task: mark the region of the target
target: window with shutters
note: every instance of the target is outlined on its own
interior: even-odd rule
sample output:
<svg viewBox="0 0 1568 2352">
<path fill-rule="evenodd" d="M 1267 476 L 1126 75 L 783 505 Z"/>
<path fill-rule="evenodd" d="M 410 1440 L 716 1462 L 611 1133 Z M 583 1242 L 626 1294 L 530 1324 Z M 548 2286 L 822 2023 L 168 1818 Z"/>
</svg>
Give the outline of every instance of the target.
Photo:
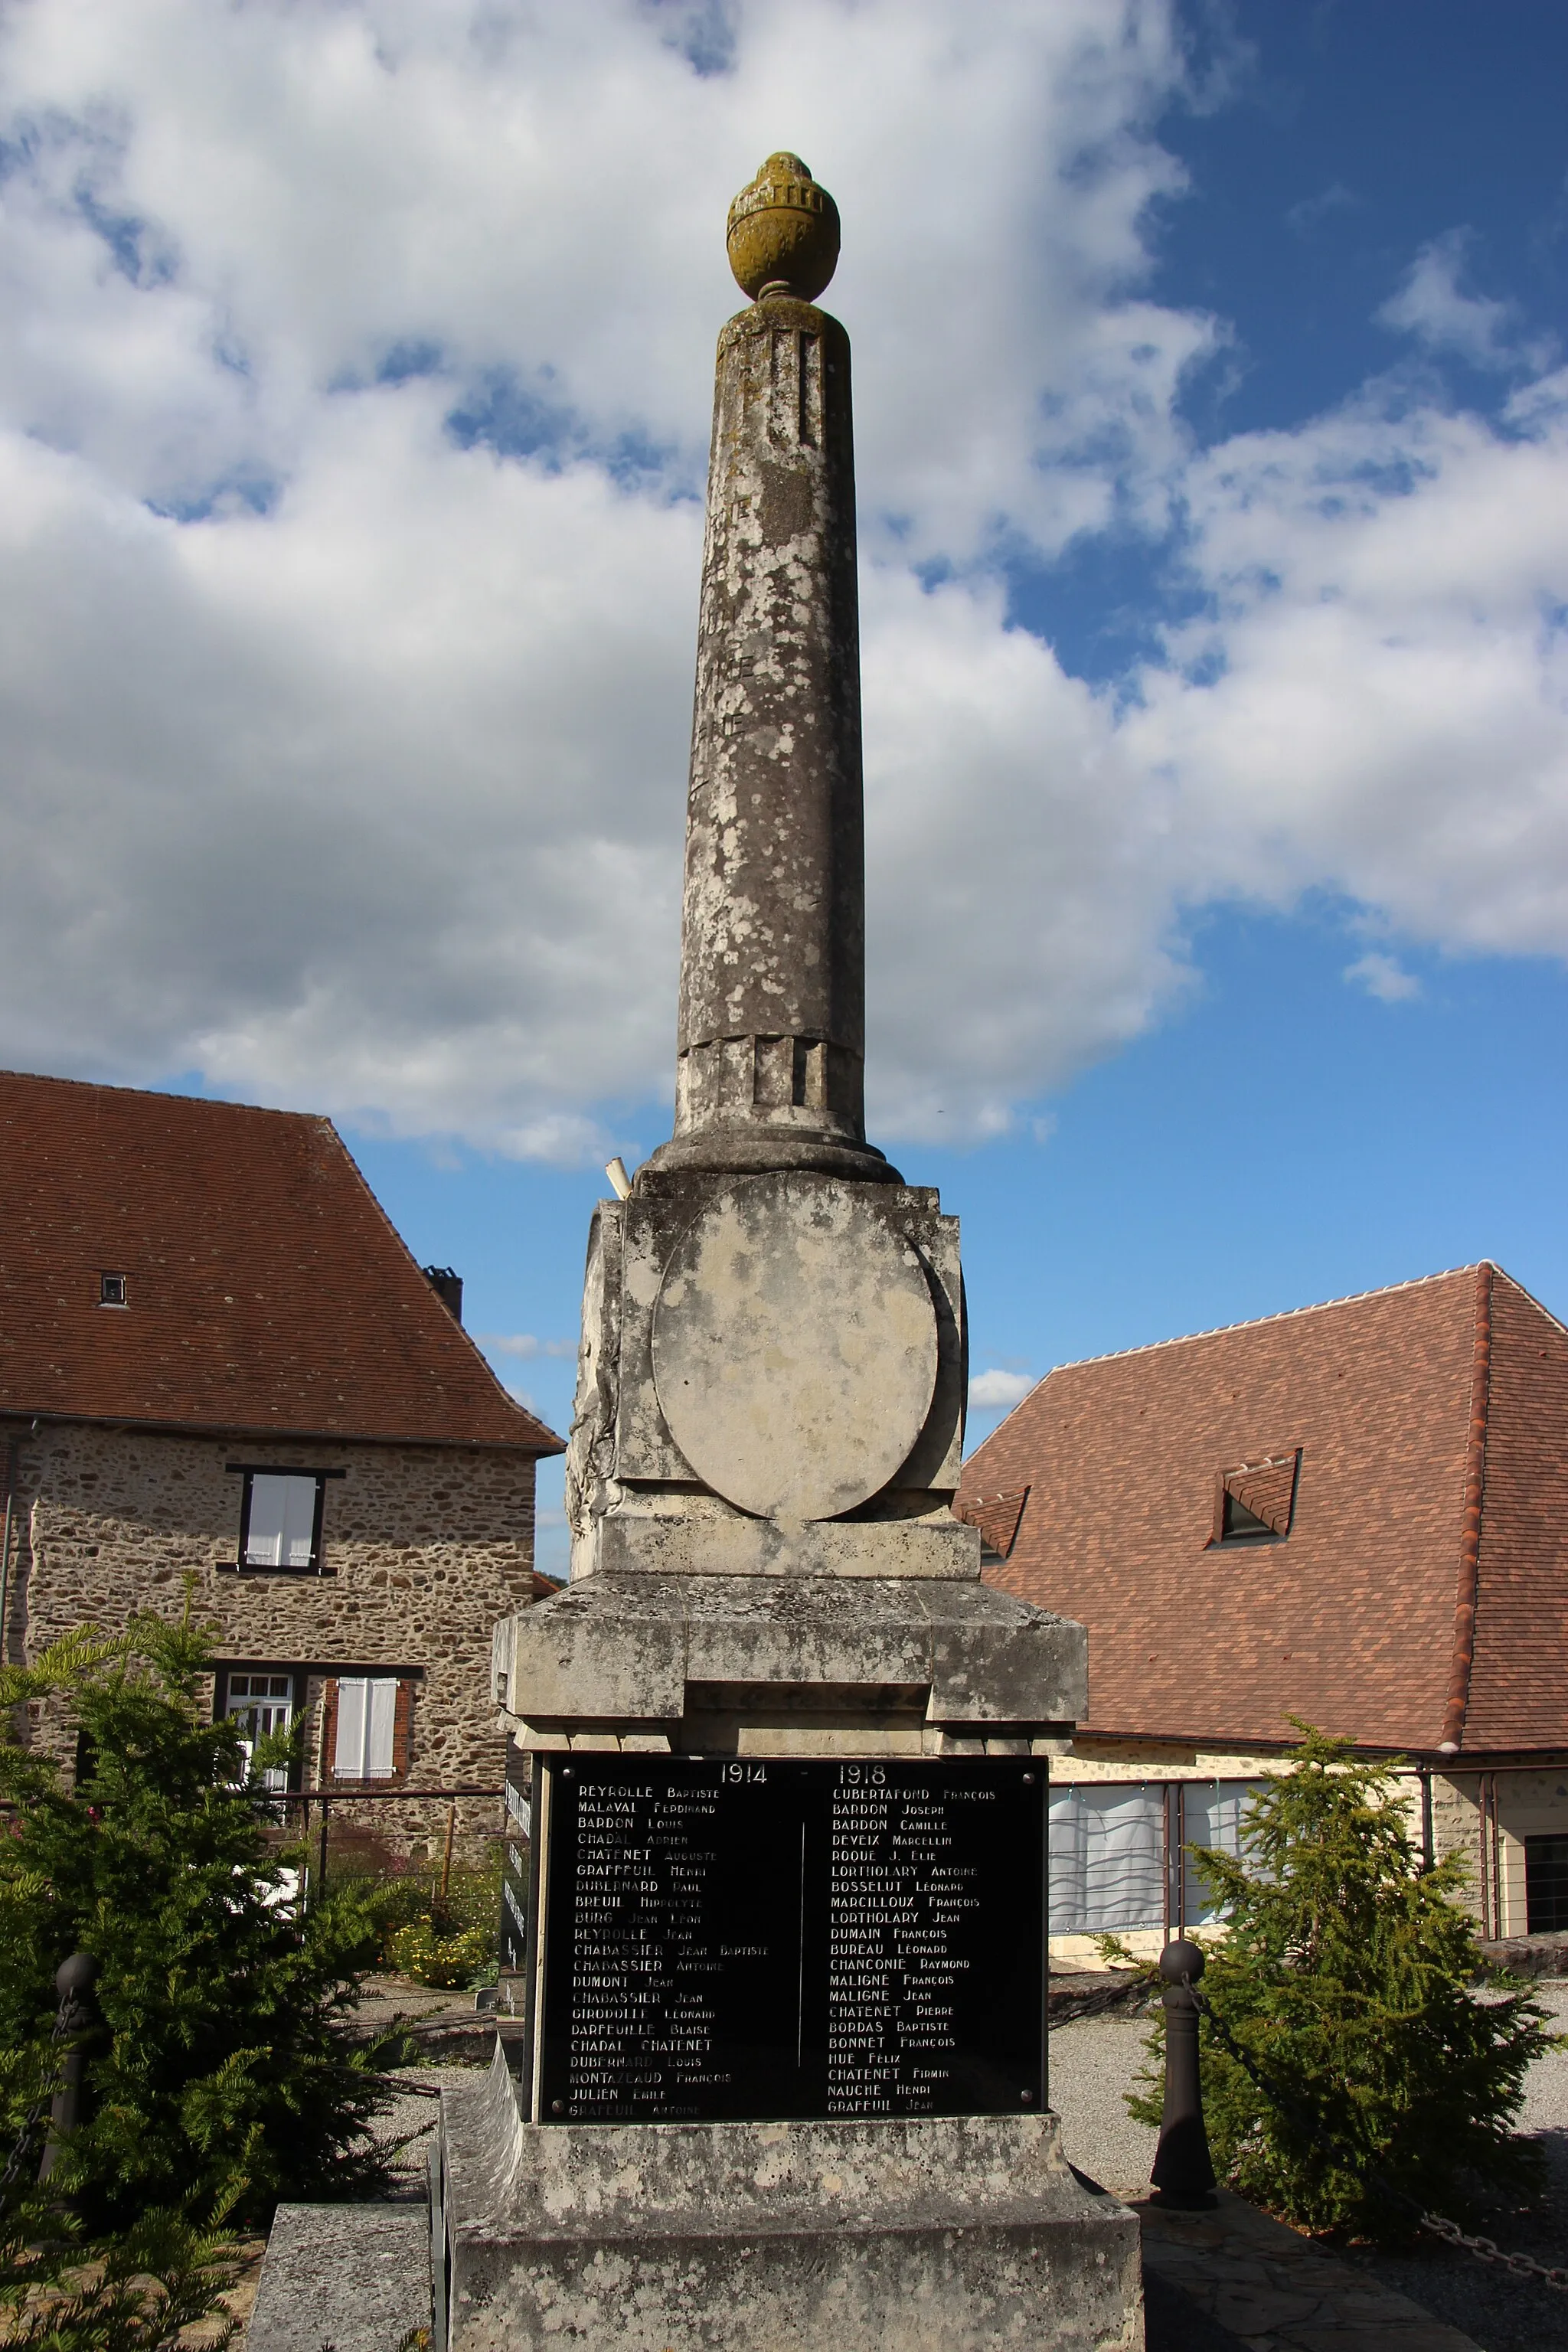
<svg viewBox="0 0 1568 2352">
<path fill-rule="evenodd" d="M 327 1683 L 323 1702 L 322 1750 L 328 1777 L 334 1781 L 374 1781 L 405 1778 L 408 1768 L 412 1690 L 407 1679 L 369 1673 L 341 1675 Z"/>
<path fill-rule="evenodd" d="M 226 1470 L 243 1477 L 237 1566 L 238 1573 L 318 1575 L 332 1573 L 324 1559 L 321 1541 L 326 1481 L 344 1475 L 337 1469 L 305 1470 L 231 1463 Z"/>
</svg>

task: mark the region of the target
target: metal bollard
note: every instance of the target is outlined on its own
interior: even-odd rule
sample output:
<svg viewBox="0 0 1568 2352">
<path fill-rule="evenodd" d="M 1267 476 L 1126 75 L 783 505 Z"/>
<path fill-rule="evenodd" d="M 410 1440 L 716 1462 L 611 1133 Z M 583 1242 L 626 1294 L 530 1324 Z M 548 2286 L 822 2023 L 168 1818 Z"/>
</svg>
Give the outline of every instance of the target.
<svg viewBox="0 0 1568 2352">
<path fill-rule="evenodd" d="M 97 2020 L 91 1988 L 97 1974 L 97 1963 L 89 1955 L 79 1952 L 67 1958 L 56 1972 L 55 1982 L 60 2002 L 54 2039 L 66 2046 L 62 2079 L 52 2102 L 49 2125 L 38 2176 L 40 2183 L 48 2180 L 56 2166 L 64 2138 L 82 2122 L 84 2115 L 89 2041 Z"/>
<path fill-rule="evenodd" d="M 1197 1944 L 1184 1938 L 1167 1944 L 1159 1965 L 1164 1985 L 1166 2061 L 1163 2119 L 1151 2179 L 1163 2204 L 1200 2210 L 1215 2205 L 1215 2182 L 1203 2112 L 1198 2042 L 1199 2013 L 1192 1990 L 1204 1972 L 1205 1958 Z"/>
</svg>

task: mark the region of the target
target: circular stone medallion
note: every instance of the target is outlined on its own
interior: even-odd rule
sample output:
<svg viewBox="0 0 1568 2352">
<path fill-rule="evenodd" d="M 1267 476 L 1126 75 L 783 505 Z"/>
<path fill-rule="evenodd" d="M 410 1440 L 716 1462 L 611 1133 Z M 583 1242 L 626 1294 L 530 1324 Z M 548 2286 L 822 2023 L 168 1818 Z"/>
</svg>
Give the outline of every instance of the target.
<svg viewBox="0 0 1568 2352">
<path fill-rule="evenodd" d="M 653 1319 L 652 1355 L 658 1399 L 674 1438 L 696 1473 L 712 1489 L 748 1513 L 811 1521 L 846 1513 L 880 1490 L 911 1452 L 930 1410 L 937 1368 L 937 1322 L 927 1278 L 914 1250 L 847 1184 L 796 1175 L 772 1174 L 729 1182 L 684 1232 L 667 1265 Z"/>
</svg>

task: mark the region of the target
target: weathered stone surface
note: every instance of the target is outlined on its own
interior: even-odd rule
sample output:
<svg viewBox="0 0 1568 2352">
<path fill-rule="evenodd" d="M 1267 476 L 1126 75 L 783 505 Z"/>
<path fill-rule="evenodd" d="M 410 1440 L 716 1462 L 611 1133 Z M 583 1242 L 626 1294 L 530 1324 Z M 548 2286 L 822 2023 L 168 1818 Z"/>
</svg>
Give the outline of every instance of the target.
<svg viewBox="0 0 1568 2352">
<path fill-rule="evenodd" d="M 688 821 L 675 1135 L 654 1163 L 738 1170 L 791 1166 L 872 1179 L 894 1174 L 864 1139 L 864 879 L 856 539 L 848 338 L 838 322 L 809 303 L 773 293 L 730 321 L 719 341 Z"/>
<path fill-rule="evenodd" d="M 276 2210 L 246 2339 L 252 2352 L 396 2352 L 412 2329 L 430 2327 L 432 2308 L 430 2210 L 422 2203 L 317 2206 L 282 2203 Z"/>
<path fill-rule="evenodd" d="M 852 1509 L 886 1486 L 911 1451 L 929 1412 L 937 1370 L 937 1323 L 926 1275 L 913 1250 L 842 1182 L 776 1173 L 731 1181 L 686 1231 L 666 1265 L 652 1330 L 655 1382 L 663 1414 L 682 1452 L 707 1485 L 748 1512 L 776 1519 L 820 1520 Z"/>
<path fill-rule="evenodd" d="M 981 1574 L 978 1536 L 942 1507 L 921 1516 L 793 1522 L 744 1516 L 705 1496 L 641 1494 L 623 1499 L 615 1512 L 593 1523 L 574 1558 L 575 1583 L 595 1573 L 861 1578 L 911 1577 L 973 1580 Z"/>
<path fill-rule="evenodd" d="M 444 2093 L 439 2222 L 450 2249 L 450 2342 L 454 2352 L 601 2342 L 631 2352 L 756 2344 L 774 2352 L 972 2352 L 1025 2345 L 1077 2352 L 1136 2352 L 1142 2339 L 1136 2222 L 1125 2208 L 1083 2189 L 1063 2160 L 1055 2116 L 780 2124 L 536 2126 L 522 2123 L 510 2077 L 499 2061 L 483 2086 Z"/>
<path fill-rule="evenodd" d="M 590 1233 L 574 1415 L 565 1473 L 574 1580 L 607 1569 L 700 1573 L 829 1573 L 834 1559 L 803 1520 L 759 1520 L 713 1492 L 679 1446 L 661 1405 L 654 1370 L 654 1329 L 662 1287 L 693 1223 L 738 1190 L 737 1179 L 693 1171 L 647 1177 L 634 1199 L 597 1204 Z M 844 1527 L 844 1574 L 975 1574 L 978 1559 L 972 1536 L 955 1538 L 947 1507 L 961 1470 L 967 1356 L 957 1219 L 942 1215 L 934 1191 L 890 1184 L 865 1185 L 797 1174 L 787 1181 L 791 1192 L 807 1195 L 815 1186 L 853 1223 L 879 1228 L 873 1247 L 912 1256 L 923 1276 L 935 1327 L 935 1372 L 922 1424 L 889 1479 Z M 885 1541 L 868 1537 L 871 1525 L 889 1528 Z"/>
<path fill-rule="evenodd" d="M 1076 1721 L 1086 1706 L 1086 1638 L 1081 1627 L 975 1582 L 784 1578 L 680 1578 L 600 1575 L 497 1627 L 493 1666 L 496 1704 L 529 1722 L 679 1718 L 687 1710 L 689 1685 L 732 1685 L 919 1689 L 930 1722 L 979 1725 Z"/>
<path fill-rule="evenodd" d="M 731 203 L 726 241 L 731 269 L 743 291 L 754 299 L 768 290 L 784 291 L 813 302 L 831 279 L 839 252 L 840 226 L 836 203 L 796 155 L 782 151 L 769 157 L 752 180 Z"/>
</svg>

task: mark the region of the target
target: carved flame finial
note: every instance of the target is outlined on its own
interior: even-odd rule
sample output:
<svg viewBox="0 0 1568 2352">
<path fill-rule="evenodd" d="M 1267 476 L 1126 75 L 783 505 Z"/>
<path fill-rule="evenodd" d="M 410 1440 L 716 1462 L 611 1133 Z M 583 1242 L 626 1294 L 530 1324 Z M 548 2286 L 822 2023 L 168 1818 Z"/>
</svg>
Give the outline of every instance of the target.
<svg viewBox="0 0 1568 2352">
<path fill-rule="evenodd" d="M 840 248 L 839 217 L 835 202 L 797 156 L 784 151 L 771 155 L 730 206 L 726 246 L 732 272 L 743 290 L 754 299 L 776 291 L 811 301 L 826 288 L 834 273 Z"/>
</svg>

